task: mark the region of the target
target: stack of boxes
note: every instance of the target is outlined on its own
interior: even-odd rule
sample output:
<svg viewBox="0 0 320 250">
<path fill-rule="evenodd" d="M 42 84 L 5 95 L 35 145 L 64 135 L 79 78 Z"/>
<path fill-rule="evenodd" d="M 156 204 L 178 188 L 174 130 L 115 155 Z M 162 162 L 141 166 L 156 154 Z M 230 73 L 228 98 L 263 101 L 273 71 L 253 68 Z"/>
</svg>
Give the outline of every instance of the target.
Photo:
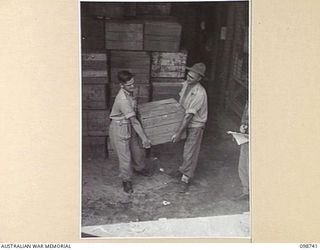
<svg viewBox="0 0 320 250">
<path fill-rule="evenodd" d="M 142 103 L 150 101 L 150 56 L 148 52 L 144 51 L 111 51 L 110 55 L 111 57 L 110 63 L 111 85 L 110 84 L 111 91 L 111 101 L 112 103 L 120 88 L 118 81 L 118 72 L 123 70 L 127 70 L 134 74 L 135 83 L 136 91 L 135 95 L 137 98 L 138 103 Z"/>
<path fill-rule="evenodd" d="M 83 148 L 83 157 L 87 159 L 105 158 L 107 154 L 106 144 L 107 142 L 109 107 L 107 100 L 108 94 L 108 81 L 107 60 L 107 56 L 105 52 L 96 52 L 92 53 L 83 53 L 82 56 L 82 122 Z"/>
<path fill-rule="evenodd" d="M 172 3 L 142 3 L 87 3 L 87 6 L 82 5 L 82 16 L 88 16 L 82 19 L 82 58 L 83 128 L 83 157 L 88 158 L 103 158 L 108 156 L 108 137 L 109 113 L 115 98 L 120 88 L 117 75 L 120 70 L 127 70 L 134 74 L 136 89 L 135 95 L 139 104 L 161 99 L 173 98 L 177 99 L 185 73 L 185 68 L 187 57 L 187 52 L 180 49 L 180 39 L 182 27 L 174 18 L 169 16 Z"/>
<path fill-rule="evenodd" d="M 171 4 L 169 3 L 156 3 L 140 2 L 136 4 L 136 12 L 138 16 L 147 15 L 145 16 L 154 15 L 165 16 L 169 16 L 171 11 Z"/>
<path fill-rule="evenodd" d="M 143 50 L 143 24 L 138 21 L 106 21 L 105 24 L 105 45 L 106 49 L 111 50 Z"/>
<path fill-rule="evenodd" d="M 143 18 L 144 28 L 144 49 L 148 51 L 165 51 L 178 52 L 180 47 L 180 39 L 182 27 L 177 21 L 171 18 L 153 18 L 147 17 L 149 18 Z"/>
<path fill-rule="evenodd" d="M 168 52 L 152 52 L 152 59 L 151 80 L 153 91 L 152 96 L 152 100 L 158 100 L 170 98 L 178 99 L 179 98 L 178 94 L 181 88 L 181 84 L 184 80 L 186 60 L 187 60 L 187 51 L 174 52 L 176 53 Z"/>
</svg>

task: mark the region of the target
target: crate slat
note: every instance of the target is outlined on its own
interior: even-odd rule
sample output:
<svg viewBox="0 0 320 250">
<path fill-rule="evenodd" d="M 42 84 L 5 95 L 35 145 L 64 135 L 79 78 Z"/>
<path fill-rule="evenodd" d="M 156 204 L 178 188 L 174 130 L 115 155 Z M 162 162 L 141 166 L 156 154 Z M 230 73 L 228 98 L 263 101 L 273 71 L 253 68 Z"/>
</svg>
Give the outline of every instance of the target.
<svg viewBox="0 0 320 250">
<path fill-rule="evenodd" d="M 138 117 L 144 129 L 146 134 L 151 141 L 152 145 L 156 145 L 169 142 L 171 141 L 171 138 L 180 125 L 185 113 L 184 109 L 173 99 L 169 99 L 160 101 L 147 103 L 138 106 Z M 185 135 L 182 136 L 185 138 Z"/>
<path fill-rule="evenodd" d="M 107 98 L 106 89 L 107 91 L 106 85 L 84 85 L 82 89 L 82 108 L 85 109 L 105 109 L 107 108 L 106 103 L 106 96 Z"/>
<path fill-rule="evenodd" d="M 106 49 L 114 50 L 143 50 L 143 23 L 138 21 L 114 21 L 110 22 L 108 20 L 105 24 L 105 43 Z"/>
<path fill-rule="evenodd" d="M 180 38 L 180 35 L 182 30 L 182 26 L 178 22 L 170 21 L 153 20 L 155 21 L 147 20 L 145 20 L 144 23 L 145 27 L 144 32 L 146 35 L 168 36 L 178 38 Z"/>
<path fill-rule="evenodd" d="M 143 2 L 145 3 L 137 3 L 136 5 L 136 9 L 137 15 L 170 15 L 171 9 L 171 3 L 149 3 Z"/>
<path fill-rule="evenodd" d="M 153 101 L 171 98 L 174 98 L 175 100 L 179 100 L 179 93 L 181 90 L 182 86 L 182 82 L 184 82 L 184 79 L 178 78 L 179 79 L 173 78 L 152 78 L 151 82 L 152 84 L 152 99 Z"/>
<path fill-rule="evenodd" d="M 82 121 L 83 127 L 83 135 L 92 136 L 105 136 L 108 134 L 109 130 L 109 122 L 110 124 L 109 113 L 111 113 L 107 110 L 83 110 L 83 114 L 82 118 L 83 122 Z"/>
<path fill-rule="evenodd" d="M 82 157 L 84 160 L 93 159 L 105 159 L 107 156 L 107 137 L 103 136 L 104 137 L 96 137 L 84 136 L 82 139 Z"/>
<path fill-rule="evenodd" d="M 100 50 L 104 49 L 105 45 L 104 38 L 105 40 L 104 33 L 104 22 L 101 20 L 85 19 L 81 20 L 81 46 L 82 50 Z"/>
<path fill-rule="evenodd" d="M 151 65 L 150 60 L 150 54 L 144 51 L 111 51 L 110 61 L 110 65 L 111 83 L 118 83 L 118 72 L 123 70 L 127 70 L 134 74 L 135 82 L 137 84 L 150 83 L 150 69 Z"/>
<path fill-rule="evenodd" d="M 95 17 L 107 19 L 116 19 L 123 18 L 124 16 L 125 11 L 123 3 L 85 3 L 88 5 L 88 9 L 90 14 Z"/>
<path fill-rule="evenodd" d="M 106 36 L 108 39 L 108 41 L 134 41 L 141 42 L 143 39 L 143 35 L 141 31 L 141 33 L 127 32 L 107 31 L 109 32 L 106 32 Z"/>
<path fill-rule="evenodd" d="M 175 21 L 159 20 L 150 20 L 146 19 L 148 20 L 144 20 L 144 50 L 149 51 L 170 51 L 175 52 L 179 51 L 180 47 L 180 43 L 182 27 L 179 23 Z"/>
<path fill-rule="evenodd" d="M 107 84 L 108 82 L 107 58 L 107 54 L 104 52 L 95 52 L 91 53 L 83 53 L 82 56 L 82 83 L 85 84 Z"/>
</svg>

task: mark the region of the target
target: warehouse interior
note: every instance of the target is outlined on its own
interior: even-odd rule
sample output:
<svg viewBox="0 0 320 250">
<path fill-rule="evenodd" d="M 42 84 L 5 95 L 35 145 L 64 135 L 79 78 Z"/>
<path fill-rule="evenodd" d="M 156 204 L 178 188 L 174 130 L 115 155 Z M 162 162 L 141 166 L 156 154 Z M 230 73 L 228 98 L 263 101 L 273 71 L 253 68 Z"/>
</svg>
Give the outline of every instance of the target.
<svg viewBox="0 0 320 250">
<path fill-rule="evenodd" d="M 239 156 L 239 146 L 226 131 L 238 131 L 243 110 L 248 100 L 249 46 L 249 5 L 247 1 L 229 2 L 153 2 L 125 3 L 81 2 L 82 101 L 82 226 L 86 226 L 158 220 L 162 218 L 188 218 L 223 215 L 231 215 L 249 212 L 249 200 L 235 201 L 231 198 L 240 190 L 240 182 L 237 167 Z M 137 92 L 138 104 L 168 98 L 176 98 L 179 91 L 176 84 L 185 78 L 185 66 L 191 66 L 195 63 L 202 62 L 206 65 L 206 77 L 201 83 L 207 91 L 209 113 L 201 148 L 198 165 L 189 193 L 183 194 L 177 193 L 177 181 L 163 172 L 177 168 L 181 158 L 183 142 L 176 144 L 168 143 L 152 147 L 148 152 L 148 163 L 153 171 L 152 177 L 134 176 L 134 193 L 130 195 L 123 192 L 118 173 L 117 158 L 109 144 L 108 131 L 108 117 L 114 97 L 118 90 L 115 84 L 114 71 L 119 65 L 119 57 L 139 65 L 140 58 L 137 53 L 150 56 L 150 67 L 145 69 L 145 64 L 141 64 L 147 72 L 147 81 L 136 85 L 143 86 Z M 151 43 L 143 33 L 140 46 L 139 35 L 132 37 L 118 35 L 110 39 L 111 27 L 115 23 L 146 23 L 154 21 L 161 24 L 163 29 L 170 31 L 168 23 L 182 27 L 179 33 L 173 27 L 175 34 L 166 40 Z M 152 68 L 157 60 L 152 59 L 162 53 L 170 53 L 168 67 Z M 141 32 L 148 32 L 145 24 Z M 165 71 L 173 68 L 172 72 Z M 142 74 L 140 70 L 136 75 Z"/>
</svg>

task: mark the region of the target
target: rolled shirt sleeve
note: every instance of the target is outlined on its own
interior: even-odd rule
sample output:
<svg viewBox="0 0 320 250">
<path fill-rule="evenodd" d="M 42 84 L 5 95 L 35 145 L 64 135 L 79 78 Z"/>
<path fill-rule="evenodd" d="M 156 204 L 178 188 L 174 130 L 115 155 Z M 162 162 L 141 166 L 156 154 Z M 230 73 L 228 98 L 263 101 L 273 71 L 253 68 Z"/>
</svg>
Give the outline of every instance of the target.
<svg viewBox="0 0 320 250">
<path fill-rule="evenodd" d="M 185 113 L 188 114 L 193 114 L 193 116 L 188 126 L 189 127 L 204 127 L 207 120 L 207 113 L 208 109 L 207 104 L 207 97 L 205 89 L 199 83 L 191 89 L 189 93 L 185 96 L 185 92 L 187 87 L 186 83 L 183 87 L 180 93 L 180 98 L 179 102 L 183 107 L 185 109 Z"/>
<path fill-rule="evenodd" d="M 190 103 L 190 104 L 186 110 L 186 114 L 191 114 L 195 115 L 201 108 L 204 104 L 205 100 L 205 97 L 202 95 L 195 95 L 191 102 Z"/>
</svg>

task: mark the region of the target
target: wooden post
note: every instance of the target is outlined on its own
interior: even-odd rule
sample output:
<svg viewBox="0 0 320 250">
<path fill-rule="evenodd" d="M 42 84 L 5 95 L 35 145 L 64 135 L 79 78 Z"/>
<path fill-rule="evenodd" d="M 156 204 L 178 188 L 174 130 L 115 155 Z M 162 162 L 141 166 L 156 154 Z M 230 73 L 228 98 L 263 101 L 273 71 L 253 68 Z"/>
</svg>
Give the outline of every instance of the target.
<svg viewBox="0 0 320 250">
<path fill-rule="evenodd" d="M 247 16 L 246 9 L 246 5 L 243 3 L 237 3 L 235 6 L 235 15 L 234 39 L 233 44 L 232 53 L 230 57 L 231 61 L 229 68 L 228 82 L 227 89 L 227 108 L 236 114 L 240 118 L 247 99 L 248 87 L 248 81 L 246 78 L 248 67 L 243 64 L 247 63 L 246 56 L 245 41 L 245 37 L 246 35 L 245 30 L 247 26 L 245 19 Z"/>
<path fill-rule="evenodd" d="M 234 35 L 234 23 L 235 19 L 234 17 L 235 13 L 235 9 L 233 4 L 231 5 L 232 4 L 228 5 L 227 6 L 227 34 L 226 39 L 223 50 L 222 61 L 221 60 L 222 67 L 221 71 L 219 75 L 220 87 L 219 106 L 224 109 L 226 106 L 227 91 L 228 79 L 229 72 L 230 68 L 230 64 L 232 59 L 232 51 Z"/>
</svg>

